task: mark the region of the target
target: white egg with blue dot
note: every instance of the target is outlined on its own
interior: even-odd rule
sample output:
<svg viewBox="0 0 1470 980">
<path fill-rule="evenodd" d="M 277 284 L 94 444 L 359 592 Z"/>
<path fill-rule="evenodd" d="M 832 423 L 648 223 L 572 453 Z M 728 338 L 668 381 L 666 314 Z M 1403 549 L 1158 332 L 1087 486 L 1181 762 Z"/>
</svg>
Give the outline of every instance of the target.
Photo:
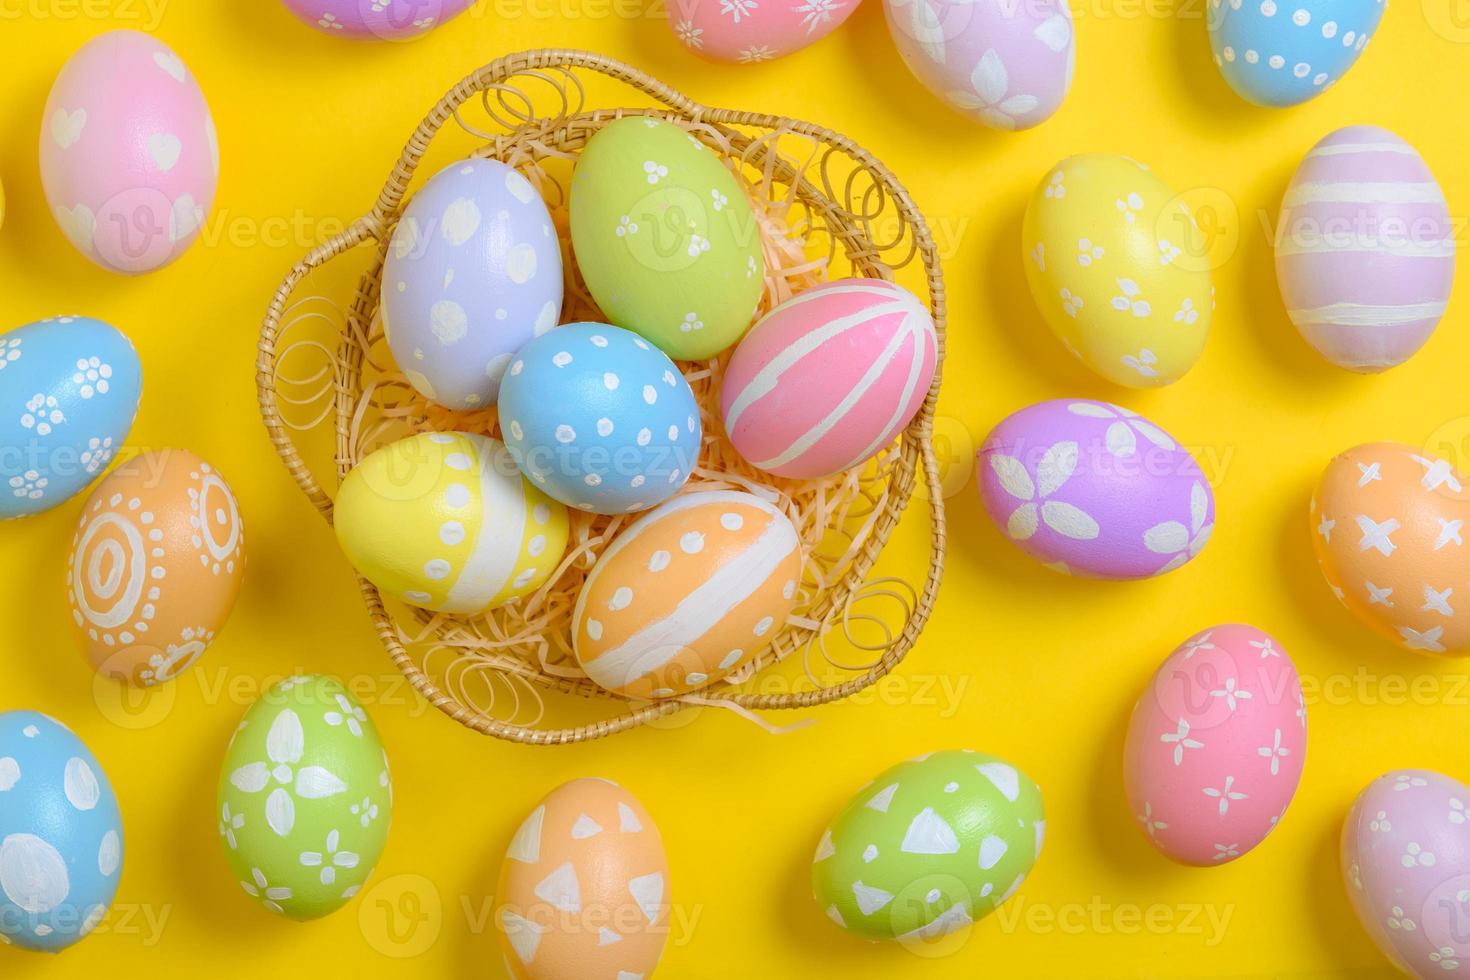
<svg viewBox="0 0 1470 980">
<path fill-rule="evenodd" d="M 1288 107 L 1307 101 L 1339 80 L 1353 65 L 1377 29 L 1385 9 L 1386 0 L 1209 0 L 1207 21 L 1214 59 L 1230 86 L 1245 99 L 1264 107 Z"/>
<path fill-rule="evenodd" d="M 42 513 L 74 496 L 100 475 L 121 447 L 130 430 L 139 405 L 142 377 L 139 357 L 127 337 L 111 325 L 85 316 L 59 316 L 24 326 L 0 335 L 0 520 Z"/>
<path fill-rule="evenodd" d="M 582 511 L 605 514 L 629 513 L 652 507 L 677 492 L 688 479 L 698 460 L 702 437 L 699 408 L 691 388 L 672 360 L 652 344 L 628 330 L 599 323 L 571 323 L 536 339 L 517 352 L 503 379 L 499 399 L 499 418 L 506 445 L 522 472 L 548 495 Z"/>
<path fill-rule="evenodd" d="M 82 741 L 65 726 L 46 715 L 31 711 L 0 712 L 0 942 L 33 951 L 58 952 L 85 938 L 105 917 L 117 890 L 123 858 L 123 830 L 116 796 L 97 760 Z"/>
</svg>

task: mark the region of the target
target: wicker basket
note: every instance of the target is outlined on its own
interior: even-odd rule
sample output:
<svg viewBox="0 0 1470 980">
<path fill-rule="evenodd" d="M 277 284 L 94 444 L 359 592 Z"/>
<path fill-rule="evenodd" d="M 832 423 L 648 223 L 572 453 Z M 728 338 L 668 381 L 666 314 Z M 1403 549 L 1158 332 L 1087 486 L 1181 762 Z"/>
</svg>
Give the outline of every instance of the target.
<svg viewBox="0 0 1470 980">
<path fill-rule="evenodd" d="M 393 373 L 376 317 L 381 271 L 389 239 L 420 165 L 431 152 L 447 152 L 440 166 L 469 155 L 496 158 L 518 168 L 538 185 L 561 231 L 566 229 L 566 178 L 579 150 L 600 127 L 625 115 L 655 115 L 685 126 L 743 177 L 763 222 L 770 275 L 761 311 L 821 278 L 854 275 L 900 280 L 930 305 L 938 330 L 940 368 L 944 357 L 945 294 L 936 248 L 924 219 L 893 175 L 859 145 L 822 127 L 770 115 L 706 108 L 633 68 L 591 53 L 544 49 L 501 58 L 468 76 L 439 102 L 414 132 L 371 210 L 295 265 L 270 302 L 256 363 L 260 408 L 272 441 L 299 487 L 330 523 L 333 489 L 368 450 L 409 432 L 434 427 L 494 430 L 493 411 L 471 419 L 423 404 Z M 829 525 L 801 528 L 814 578 L 804 589 L 804 603 L 764 653 L 737 676 L 680 700 L 633 702 L 599 689 L 576 670 L 563 617 L 538 635 L 490 615 L 470 620 L 385 604 L 374 585 L 358 577 L 368 611 L 393 662 L 428 702 L 470 729 L 519 743 L 550 744 L 594 739 L 665 719 L 696 705 L 751 711 L 808 707 L 852 696 L 892 671 L 916 641 L 932 609 L 945 555 L 945 519 L 931 437 L 940 370 L 916 419 L 861 479 L 797 486 L 740 467 L 717 421 L 717 365 L 683 365 L 707 414 L 704 458 L 717 456 L 722 471 L 689 486 L 773 484 L 784 502 Z M 929 563 L 920 583 L 898 587 L 874 567 L 921 477 L 929 488 Z M 537 595 L 525 600 L 544 616 L 574 589 L 621 520 L 578 515 L 581 548 Z M 829 684 L 811 672 L 813 645 L 826 649 L 829 633 L 870 656 L 862 664 L 839 664 L 843 676 Z M 776 693 L 749 691 L 752 676 L 800 651 L 807 664 L 807 682 Z M 597 718 L 564 726 L 547 722 L 544 692 L 580 695 L 560 701 L 594 705 Z M 569 254 L 567 318 L 598 319 Z M 898 603 L 898 622 L 853 608 L 864 600 Z M 585 108 L 605 96 L 612 104 L 647 103 L 602 111 Z M 834 554 L 814 559 L 832 537 L 839 542 Z"/>
</svg>

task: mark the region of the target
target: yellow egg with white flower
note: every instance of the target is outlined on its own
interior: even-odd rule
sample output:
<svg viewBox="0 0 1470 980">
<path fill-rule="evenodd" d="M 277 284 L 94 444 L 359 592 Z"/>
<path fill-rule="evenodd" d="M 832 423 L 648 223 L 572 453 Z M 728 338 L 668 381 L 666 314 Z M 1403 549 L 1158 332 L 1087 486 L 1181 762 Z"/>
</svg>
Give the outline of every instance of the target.
<svg viewBox="0 0 1470 980">
<path fill-rule="evenodd" d="M 1051 170 L 1033 193 L 1023 223 L 1024 266 L 1032 295 L 1049 327 L 1075 356 L 1096 372 L 1114 383 L 1137 388 L 1159 387 L 1179 380 L 1198 360 L 1207 339 L 1214 303 L 1210 254 L 1186 201 L 1145 166 L 1123 156 L 1092 154 L 1069 157 Z"/>
</svg>

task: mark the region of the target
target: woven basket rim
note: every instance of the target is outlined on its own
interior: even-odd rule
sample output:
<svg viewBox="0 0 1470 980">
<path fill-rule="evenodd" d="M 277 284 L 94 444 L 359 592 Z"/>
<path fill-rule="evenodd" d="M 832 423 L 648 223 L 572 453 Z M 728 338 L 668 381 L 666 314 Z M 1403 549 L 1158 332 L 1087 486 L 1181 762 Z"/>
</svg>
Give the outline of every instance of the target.
<svg viewBox="0 0 1470 980">
<path fill-rule="evenodd" d="M 933 422 L 945 356 L 946 296 L 938 252 L 924 217 L 897 178 L 868 151 L 845 136 L 816 124 L 774 115 L 707 107 L 626 63 L 590 52 L 568 49 L 543 49 L 502 56 L 464 77 L 427 114 L 411 136 L 370 211 L 296 262 L 275 292 L 263 322 L 256 357 L 257 393 L 261 415 L 273 445 L 294 480 L 330 525 L 334 502 L 304 461 L 277 406 L 275 368 L 282 321 L 294 291 L 313 270 L 366 242 L 378 241 L 379 263 L 410 183 L 433 138 L 464 104 L 516 78 L 559 75 L 577 85 L 572 69 L 588 69 L 629 85 L 668 109 L 620 108 L 567 112 L 531 127 L 548 130 L 576 123 L 595 127 L 625 115 L 675 114 L 684 121 L 714 126 L 736 141 L 747 138 L 725 127 L 738 126 L 787 131 L 849 156 L 878 183 L 907 222 L 926 274 L 937 337 L 936 371 L 922 407 L 903 434 L 903 452 L 893 478 L 899 492 L 891 493 L 870 541 L 843 572 L 835 591 L 841 591 L 844 610 L 860 596 L 864 581 L 914 493 L 916 471 L 923 474 L 930 511 L 930 561 L 902 631 L 868 670 L 837 685 L 789 694 L 747 694 L 736 690 L 696 692 L 704 703 L 723 703 L 747 710 L 796 709 L 842 700 L 871 686 L 895 668 L 911 650 L 933 610 L 946 554 L 946 519 L 937 462 L 932 445 Z M 411 657 L 377 589 L 358 573 L 358 584 L 382 645 L 416 691 L 438 710 L 473 731 L 522 744 L 566 744 L 606 737 L 695 706 L 684 699 L 637 704 L 620 698 L 630 709 L 614 717 L 580 726 L 544 728 L 502 721 L 468 707 L 440 687 Z M 375 304 L 374 266 L 360 283 L 343 337 L 334 408 L 338 483 L 350 468 L 347 447 L 355 390 L 343 378 L 360 378 L 362 349 L 349 343 L 353 323 L 364 328 Z M 546 679 L 546 687 L 584 696 L 595 695 L 586 682 Z M 831 187 L 813 188 L 803 173 L 788 167 L 797 184 L 834 208 Z M 839 236 L 840 224 L 828 230 L 851 248 L 864 243 L 851 231 Z M 491 147 L 510 137 L 498 136 Z"/>
</svg>

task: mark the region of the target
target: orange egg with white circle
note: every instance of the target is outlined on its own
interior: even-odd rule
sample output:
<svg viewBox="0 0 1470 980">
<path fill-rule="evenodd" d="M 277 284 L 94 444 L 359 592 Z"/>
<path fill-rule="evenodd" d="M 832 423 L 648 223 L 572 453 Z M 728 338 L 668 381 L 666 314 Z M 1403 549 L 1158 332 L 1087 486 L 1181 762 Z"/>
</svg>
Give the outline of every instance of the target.
<svg viewBox="0 0 1470 980">
<path fill-rule="evenodd" d="M 239 594 L 245 563 L 242 522 L 235 496 L 219 472 L 195 454 L 178 448 L 140 454 L 116 467 L 87 499 L 71 547 L 67 567 L 68 598 L 75 629 L 87 658 L 99 672 L 143 687 L 172 680 L 195 662 L 224 625 Z"/>
<path fill-rule="evenodd" d="M 579 593 L 573 621 L 574 652 L 585 674 L 602 688 L 634 698 L 668 698 L 694 690 L 731 673 L 766 648 L 778 634 L 796 603 L 803 558 L 800 535 L 784 513 L 760 497 L 741 491 L 703 491 L 677 497 L 652 510 L 621 533 L 598 560 Z"/>
<path fill-rule="evenodd" d="M 501 872 L 495 921 L 501 936 L 507 974 L 516 980 L 625 980 L 650 977 L 659 961 L 669 929 L 670 904 L 668 863 L 659 831 L 639 800 L 617 784 L 601 779 L 578 779 L 554 789 L 524 820 L 510 844 Z"/>
</svg>

